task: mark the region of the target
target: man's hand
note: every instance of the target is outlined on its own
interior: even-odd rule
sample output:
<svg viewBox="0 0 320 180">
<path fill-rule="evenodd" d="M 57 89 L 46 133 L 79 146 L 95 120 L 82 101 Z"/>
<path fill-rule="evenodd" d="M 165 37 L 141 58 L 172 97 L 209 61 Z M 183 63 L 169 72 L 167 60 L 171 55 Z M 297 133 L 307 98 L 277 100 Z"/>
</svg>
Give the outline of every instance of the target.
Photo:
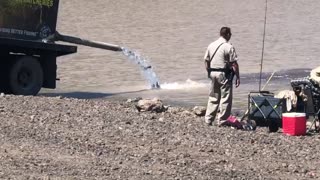
<svg viewBox="0 0 320 180">
<path fill-rule="evenodd" d="M 240 86 L 240 78 L 236 78 L 235 84 L 236 88 Z"/>
</svg>

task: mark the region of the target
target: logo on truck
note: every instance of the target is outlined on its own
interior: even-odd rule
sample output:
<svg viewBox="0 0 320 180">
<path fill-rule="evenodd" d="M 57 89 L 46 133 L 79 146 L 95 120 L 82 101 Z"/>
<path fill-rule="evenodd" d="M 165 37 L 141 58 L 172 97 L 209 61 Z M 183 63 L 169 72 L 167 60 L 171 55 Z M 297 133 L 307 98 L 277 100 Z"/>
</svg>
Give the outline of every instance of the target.
<svg viewBox="0 0 320 180">
<path fill-rule="evenodd" d="M 49 36 L 49 34 L 50 36 L 52 32 L 49 26 L 43 26 L 40 30 L 40 35 L 39 33 L 40 38 L 45 38 Z"/>
</svg>

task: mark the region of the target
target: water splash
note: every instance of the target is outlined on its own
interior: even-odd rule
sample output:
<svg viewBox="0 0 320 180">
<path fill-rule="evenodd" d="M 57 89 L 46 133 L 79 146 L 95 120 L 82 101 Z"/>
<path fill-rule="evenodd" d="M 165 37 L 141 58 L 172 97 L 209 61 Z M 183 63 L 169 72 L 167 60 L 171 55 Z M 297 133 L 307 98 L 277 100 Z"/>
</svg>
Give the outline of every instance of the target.
<svg viewBox="0 0 320 180">
<path fill-rule="evenodd" d="M 176 83 L 178 82 L 172 83 L 163 83 L 161 86 L 162 89 L 173 90 L 189 89 L 200 88 L 206 87 L 209 86 L 205 83 L 202 83 L 198 82 L 188 79 L 189 80 L 185 80 L 187 81 L 183 83 Z"/>
<path fill-rule="evenodd" d="M 141 71 L 144 77 L 148 82 L 150 86 L 152 89 L 156 89 L 160 88 L 160 83 L 158 78 L 156 74 L 153 70 L 152 66 L 149 64 L 148 59 L 147 59 L 143 57 L 138 53 L 131 50 L 127 48 L 122 47 L 122 51 L 124 55 L 128 57 L 129 60 L 138 65 L 139 65 Z"/>
</svg>

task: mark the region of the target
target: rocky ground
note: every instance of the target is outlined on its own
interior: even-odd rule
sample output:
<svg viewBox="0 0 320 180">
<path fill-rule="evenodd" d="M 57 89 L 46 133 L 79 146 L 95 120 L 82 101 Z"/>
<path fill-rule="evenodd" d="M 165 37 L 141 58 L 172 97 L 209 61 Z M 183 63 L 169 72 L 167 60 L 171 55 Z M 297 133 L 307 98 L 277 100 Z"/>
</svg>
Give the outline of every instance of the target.
<svg viewBox="0 0 320 180">
<path fill-rule="evenodd" d="M 0 179 L 135 179 L 139 180 L 164 179 L 320 179 L 320 162 L 319 158 L 320 144 L 320 138 L 319 134 L 297 137 L 284 135 L 280 132 L 276 133 L 268 133 L 266 128 L 259 128 L 253 132 L 237 130 L 227 127 L 221 128 L 205 126 L 201 117 L 197 117 L 187 109 L 172 107 L 163 113 L 145 112 L 138 112 L 135 106 L 135 102 L 118 102 L 103 100 L 87 100 L 69 99 L 58 97 L 36 97 L 8 96 L 0 96 Z"/>
</svg>

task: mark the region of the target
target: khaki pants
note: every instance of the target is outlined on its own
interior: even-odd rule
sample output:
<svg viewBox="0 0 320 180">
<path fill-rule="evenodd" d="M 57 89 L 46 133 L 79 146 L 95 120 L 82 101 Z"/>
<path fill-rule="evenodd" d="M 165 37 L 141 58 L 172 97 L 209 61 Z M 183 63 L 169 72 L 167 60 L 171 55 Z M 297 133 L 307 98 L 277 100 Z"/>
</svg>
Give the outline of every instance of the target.
<svg viewBox="0 0 320 180">
<path fill-rule="evenodd" d="M 212 123 L 216 118 L 217 112 L 218 114 L 217 120 L 217 124 L 219 125 L 229 117 L 231 113 L 232 103 L 232 81 L 228 80 L 226 77 L 224 72 L 212 72 L 210 76 L 212 81 L 211 82 L 211 86 L 209 94 L 209 98 L 205 117 L 205 122 L 208 123 Z M 218 112 L 220 109 L 219 114 Z"/>
</svg>

